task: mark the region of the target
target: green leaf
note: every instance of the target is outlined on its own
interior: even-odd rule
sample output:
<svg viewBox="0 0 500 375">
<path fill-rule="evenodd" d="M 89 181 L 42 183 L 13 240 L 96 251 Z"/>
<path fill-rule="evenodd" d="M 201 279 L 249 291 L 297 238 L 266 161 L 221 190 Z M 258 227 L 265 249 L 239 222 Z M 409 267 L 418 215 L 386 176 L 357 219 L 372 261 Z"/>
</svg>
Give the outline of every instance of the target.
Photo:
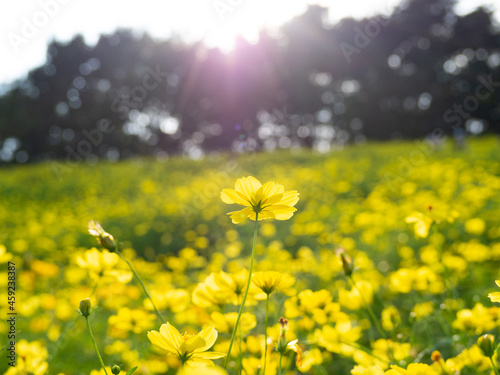
<svg viewBox="0 0 500 375">
<path fill-rule="evenodd" d="M 126 375 L 131 375 L 134 371 L 135 373 L 135 370 L 139 367 L 137 366 L 133 368 L 126 373 Z"/>
</svg>

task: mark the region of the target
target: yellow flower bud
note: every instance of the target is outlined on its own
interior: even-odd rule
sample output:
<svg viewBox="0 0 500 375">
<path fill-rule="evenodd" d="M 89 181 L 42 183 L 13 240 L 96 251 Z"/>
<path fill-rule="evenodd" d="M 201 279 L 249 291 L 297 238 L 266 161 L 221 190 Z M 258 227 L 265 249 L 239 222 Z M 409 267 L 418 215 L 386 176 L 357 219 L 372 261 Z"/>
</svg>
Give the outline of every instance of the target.
<svg viewBox="0 0 500 375">
<path fill-rule="evenodd" d="M 480 348 L 484 355 L 488 357 L 492 357 L 494 353 L 494 341 L 495 339 L 493 335 L 489 334 L 484 334 L 478 338 L 477 343 L 478 347 Z"/>
<path fill-rule="evenodd" d="M 89 298 L 87 298 L 80 301 L 80 312 L 82 316 L 86 317 L 90 316 L 91 312 L 91 302 Z"/>
<path fill-rule="evenodd" d="M 280 331 L 280 336 L 277 345 L 276 350 L 281 353 L 285 353 L 287 346 L 286 333 L 288 329 L 288 320 L 282 317 L 280 317 L 279 322 L 281 326 Z"/>
<path fill-rule="evenodd" d="M 344 272 L 347 277 L 349 277 L 352 275 L 354 268 L 354 266 L 352 258 L 348 255 L 347 255 L 343 252 L 341 252 L 340 255 Z"/>
<path fill-rule="evenodd" d="M 116 365 L 113 365 L 111 369 L 112 374 L 117 375 L 121 372 L 121 370 L 120 366 Z"/>
<path fill-rule="evenodd" d="M 116 247 L 116 243 L 113 236 L 112 235 L 108 233 L 104 233 L 100 238 L 100 242 L 102 246 L 106 249 L 110 251 L 115 251 Z"/>
</svg>

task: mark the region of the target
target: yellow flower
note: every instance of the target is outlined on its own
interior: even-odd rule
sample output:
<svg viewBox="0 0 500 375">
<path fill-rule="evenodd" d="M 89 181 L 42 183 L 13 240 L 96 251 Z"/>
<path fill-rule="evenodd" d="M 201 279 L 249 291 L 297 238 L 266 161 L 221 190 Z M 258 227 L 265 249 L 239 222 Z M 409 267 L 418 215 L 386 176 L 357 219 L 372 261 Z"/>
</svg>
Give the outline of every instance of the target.
<svg viewBox="0 0 500 375">
<path fill-rule="evenodd" d="M 226 371 L 222 368 L 218 367 L 213 367 L 211 368 L 207 368 L 203 370 L 203 375 L 227 375 Z M 177 375 L 199 375 L 199 370 L 195 368 L 184 367 L 177 372 Z"/>
<path fill-rule="evenodd" d="M 416 237 L 426 238 L 428 236 L 429 230 L 433 222 L 431 218 L 419 212 L 415 212 L 406 218 L 404 222 L 409 223 L 414 223 L 414 231 Z"/>
<path fill-rule="evenodd" d="M 5 373 L 5 375 L 14 375 L 25 374 L 42 375 L 46 373 L 48 368 L 48 364 L 46 361 L 48 356 L 48 352 L 43 343 L 38 341 L 30 342 L 23 339 L 17 343 L 17 359 L 15 367 L 10 367 Z"/>
<path fill-rule="evenodd" d="M 294 284 L 295 280 L 292 276 L 273 271 L 269 271 L 265 272 L 257 272 L 252 275 L 252 280 L 254 284 L 266 294 L 268 295 L 272 293 L 277 287 L 287 288 Z"/>
<path fill-rule="evenodd" d="M 500 302 L 500 292 L 492 292 L 494 293 L 489 293 L 488 296 L 492 302 Z M 500 288 L 500 280 L 496 280 L 495 282 Z"/>
<path fill-rule="evenodd" d="M 302 364 L 302 350 L 298 344 L 298 339 L 288 342 L 287 347 L 288 350 L 291 350 L 295 352 L 296 354 L 296 366 L 300 368 L 300 367 Z"/>
<path fill-rule="evenodd" d="M 400 367 L 395 365 L 391 365 L 391 370 L 387 371 L 386 374 L 391 375 L 397 375 L 401 374 L 410 375 L 439 375 L 436 371 L 427 364 L 414 363 L 410 364 L 406 370 Z"/>
<path fill-rule="evenodd" d="M 105 231 L 102 227 L 98 222 L 91 220 L 88 225 L 88 230 L 91 235 L 97 238 L 99 244 L 108 250 L 113 251 L 116 249 L 116 243 L 113 236 Z"/>
<path fill-rule="evenodd" d="M 384 373 L 383 369 L 378 365 L 367 367 L 359 365 L 354 367 L 351 371 L 351 375 L 383 375 Z"/>
<path fill-rule="evenodd" d="M 108 318 L 109 330 L 109 334 L 111 337 L 124 339 L 129 336 L 129 332 L 139 334 L 153 327 L 156 316 L 143 310 L 137 309 L 130 309 L 126 307 L 123 307 L 118 310 L 116 315 L 112 315 Z"/>
<path fill-rule="evenodd" d="M 204 329 L 197 334 L 191 335 L 187 333 L 181 335 L 178 330 L 167 322 L 160 327 L 160 332 L 156 331 L 150 331 L 147 335 L 150 341 L 158 347 L 166 351 L 168 355 L 172 355 L 178 357 L 182 362 L 194 367 L 206 365 L 213 365 L 212 359 L 216 359 L 224 357 L 224 353 L 208 351 L 214 344 L 217 338 L 218 334 L 213 326 Z"/>
<path fill-rule="evenodd" d="M 82 256 L 77 257 L 76 262 L 80 267 L 88 270 L 93 279 L 98 279 L 103 278 L 110 281 L 117 280 L 122 283 L 127 283 L 131 280 L 133 276 L 132 272 L 120 269 L 115 267 L 118 263 L 120 259 L 116 254 L 106 250 L 100 251 L 94 248 L 86 251 Z"/>
<path fill-rule="evenodd" d="M 211 318 L 219 332 L 227 332 L 231 333 L 234 328 L 238 314 L 239 313 L 234 312 L 223 314 L 217 311 L 211 313 Z M 257 325 L 257 321 L 255 315 L 248 313 L 242 313 L 239 324 L 239 328 L 243 334 L 247 334 Z"/>
<path fill-rule="evenodd" d="M 218 306 L 222 306 L 227 303 L 231 303 L 237 305 L 241 302 L 241 298 L 243 293 L 248 276 L 248 272 L 246 270 L 242 270 L 241 272 L 228 274 L 222 271 L 210 274 L 202 283 L 198 284 L 193 292 L 193 300 L 194 304 L 201 307 Z M 249 297 L 253 298 L 259 291 L 253 285 L 249 291 Z"/>
<path fill-rule="evenodd" d="M 285 220 L 289 219 L 297 209 L 294 206 L 299 200 L 297 191 L 285 191 L 284 186 L 273 182 L 267 182 L 263 185 L 256 178 L 249 176 L 237 180 L 235 184 L 235 189 L 223 189 L 220 195 L 223 202 L 229 204 L 239 204 L 246 207 L 240 211 L 228 212 L 231 218 L 233 223 L 242 223 L 248 218 L 255 220 L 258 213 L 258 220 L 270 219 Z"/>
<path fill-rule="evenodd" d="M 399 313 L 396 307 L 392 306 L 389 306 L 383 310 L 381 314 L 382 326 L 386 331 L 390 331 L 395 329 L 401 322 L 401 318 Z"/>
</svg>

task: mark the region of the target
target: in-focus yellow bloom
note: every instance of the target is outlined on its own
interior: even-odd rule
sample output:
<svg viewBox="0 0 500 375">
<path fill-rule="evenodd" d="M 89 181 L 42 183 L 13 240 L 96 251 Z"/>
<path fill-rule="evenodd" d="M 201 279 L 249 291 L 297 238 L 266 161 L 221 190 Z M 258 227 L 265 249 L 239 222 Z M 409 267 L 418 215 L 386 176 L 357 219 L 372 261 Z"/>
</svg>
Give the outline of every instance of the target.
<svg viewBox="0 0 500 375">
<path fill-rule="evenodd" d="M 182 362 L 194 367 L 208 365 L 212 366 L 213 362 L 211 360 L 225 357 L 224 353 L 208 351 L 214 344 L 217 338 L 218 334 L 213 326 L 204 329 L 197 334 L 191 334 L 185 333 L 181 335 L 178 330 L 167 322 L 160 327 L 160 332 L 156 331 L 150 331 L 147 335 L 150 341 L 158 347 L 166 351 L 168 355 L 172 355 L 178 357 Z"/>
<path fill-rule="evenodd" d="M 492 292 L 494 293 L 489 293 L 488 296 L 492 302 L 500 302 L 500 292 Z M 500 287 L 500 280 L 497 280 L 495 281 L 496 285 Z"/>
<path fill-rule="evenodd" d="M 258 220 L 270 219 L 285 220 L 289 219 L 296 210 L 295 205 L 299 200 L 297 191 L 285 191 L 284 186 L 273 182 L 267 182 L 263 184 L 251 175 L 237 180 L 235 184 L 235 189 L 223 189 L 220 195 L 222 201 L 228 204 L 239 204 L 245 206 L 243 210 L 230 212 L 228 214 L 231 218 L 233 223 L 242 223 L 248 218 L 255 221 L 258 212 Z"/>
<path fill-rule="evenodd" d="M 283 274 L 279 272 L 271 271 L 264 272 L 257 272 L 252 275 L 252 279 L 253 283 L 267 295 L 271 294 L 275 289 L 279 287 L 283 288 L 287 288 L 293 285 L 295 281 L 293 277 L 287 274 Z"/>
</svg>

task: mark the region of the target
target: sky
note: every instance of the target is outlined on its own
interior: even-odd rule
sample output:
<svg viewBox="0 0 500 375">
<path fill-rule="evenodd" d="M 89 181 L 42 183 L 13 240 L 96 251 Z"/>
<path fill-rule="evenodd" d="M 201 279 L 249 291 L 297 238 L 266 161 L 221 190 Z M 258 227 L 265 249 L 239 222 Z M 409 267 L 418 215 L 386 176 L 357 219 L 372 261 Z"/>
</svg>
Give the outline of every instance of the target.
<svg viewBox="0 0 500 375">
<path fill-rule="evenodd" d="M 255 41 L 259 30 L 263 28 L 275 28 L 305 11 L 308 4 L 319 4 L 329 8 L 330 20 L 335 21 L 347 17 L 361 18 L 379 13 L 390 13 L 400 0 L 227 0 L 145 0 L 137 1 L 111 0 L 0 0 L 0 48 L 2 59 L 0 74 L 0 83 L 8 83 L 24 76 L 30 69 L 44 64 L 46 57 L 46 46 L 52 40 L 69 41 L 77 34 L 82 34 L 88 44 L 94 44 L 101 34 L 111 34 L 118 28 L 131 28 L 140 32 L 145 31 L 156 38 L 165 39 L 175 34 L 180 36 L 187 41 L 204 40 L 208 46 L 220 48 L 225 51 L 230 51 L 235 37 L 241 35 L 250 41 Z M 486 5 L 495 11 L 496 18 L 500 19 L 500 5 L 497 0 L 459 0 L 457 11 L 461 14 L 466 14 L 481 5 Z"/>
</svg>

